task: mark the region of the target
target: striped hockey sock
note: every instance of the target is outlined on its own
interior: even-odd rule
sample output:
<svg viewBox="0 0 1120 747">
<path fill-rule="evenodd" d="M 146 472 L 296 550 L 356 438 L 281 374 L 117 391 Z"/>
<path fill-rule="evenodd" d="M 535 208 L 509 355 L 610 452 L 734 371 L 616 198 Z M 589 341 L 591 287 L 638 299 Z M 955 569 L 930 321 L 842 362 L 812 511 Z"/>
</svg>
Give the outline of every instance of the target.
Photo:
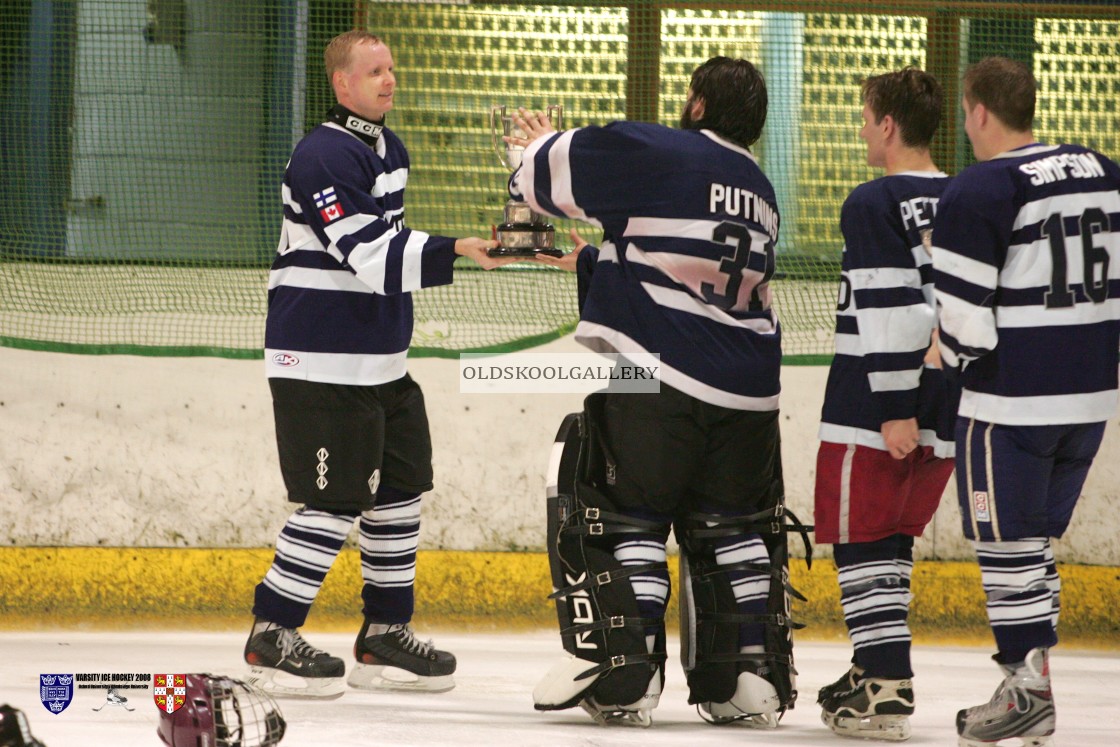
<svg viewBox="0 0 1120 747">
<path fill-rule="evenodd" d="M 770 577 L 767 572 L 740 569 L 727 572 L 740 614 L 763 615 L 767 613 L 770 588 Z M 716 563 L 722 566 L 743 563 L 769 568 L 770 562 L 768 552 L 759 534 L 749 534 L 736 537 L 718 538 L 713 540 Z M 763 646 L 765 626 L 761 623 L 741 623 L 739 646 Z"/>
<path fill-rule="evenodd" d="M 670 591 L 670 580 L 667 568 L 661 567 L 633 575 L 629 579 L 635 595 L 640 615 L 644 617 L 663 619 Z M 614 556 L 623 567 L 630 567 L 658 563 L 664 564 L 666 560 L 666 538 L 653 533 L 635 533 L 626 535 L 627 539 L 617 543 L 613 551 Z M 647 634 L 653 635 L 658 631 L 647 629 Z"/>
<path fill-rule="evenodd" d="M 841 595 L 841 604 L 857 663 L 869 676 L 887 679 L 904 679 L 912 677 L 910 662 L 911 634 L 907 623 L 910 598 L 910 578 L 912 571 L 912 538 L 902 535 L 893 535 L 881 540 L 865 543 L 837 544 L 834 549 Z"/>
<path fill-rule="evenodd" d="M 254 615 L 288 628 L 297 628 L 302 626 L 325 577 L 351 529 L 356 516 L 351 514 L 336 514 L 304 507 L 292 514 L 278 536 L 273 564 L 255 591 Z"/>
<path fill-rule="evenodd" d="M 378 492 L 374 508 L 362 513 L 359 525 L 360 532 L 359 543 L 363 581 L 363 612 L 367 620 L 388 624 L 402 624 L 410 622 L 414 611 L 414 585 L 420 521 L 421 499 L 419 493 L 407 493 L 393 488 L 382 486 Z"/>
<path fill-rule="evenodd" d="M 1057 642 L 1054 623 L 1057 607 L 1054 601 L 1055 591 L 1048 578 L 1053 560 L 1052 553 L 1048 557 L 1049 543 L 1048 538 L 1028 538 L 1015 541 L 995 542 L 979 541 L 974 543 L 980 567 L 983 587 L 987 597 L 987 611 L 999 652 L 1001 663 L 1012 664 L 1022 661 L 1032 648 L 1049 648 Z"/>
</svg>

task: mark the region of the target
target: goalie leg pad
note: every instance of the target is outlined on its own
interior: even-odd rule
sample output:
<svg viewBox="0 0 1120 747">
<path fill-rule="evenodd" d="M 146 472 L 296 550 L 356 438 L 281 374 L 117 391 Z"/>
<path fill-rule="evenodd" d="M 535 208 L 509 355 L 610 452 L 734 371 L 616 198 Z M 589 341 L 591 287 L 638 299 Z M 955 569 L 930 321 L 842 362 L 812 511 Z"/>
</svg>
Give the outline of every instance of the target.
<svg viewBox="0 0 1120 747">
<path fill-rule="evenodd" d="M 610 551 L 620 535 L 667 531 L 663 526 L 622 515 L 601 492 L 582 479 L 588 459 L 589 431 L 585 414 L 568 416 L 562 424 L 551 460 L 548 491 L 548 551 L 558 619 L 564 649 L 571 655 L 554 667 L 533 693 L 537 710 L 565 709 L 586 701 L 605 715 L 617 710 L 638 710 L 650 701 L 651 682 L 656 678 L 658 695 L 665 657 L 662 617 L 642 617 L 629 577 L 658 570 L 657 564 L 622 565 Z M 647 642 L 650 630 L 655 630 L 652 649 Z"/>
<path fill-rule="evenodd" d="M 784 526 L 781 521 L 763 521 L 781 516 L 780 506 L 751 516 L 733 518 L 701 514 L 690 515 L 677 523 L 677 535 L 681 550 L 681 613 L 682 659 L 690 690 L 689 702 L 697 705 L 716 723 L 743 721 L 752 726 L 776 727 L 778 715 L 794 705 L 796 698 L 791 629 L 802 626 L 789 620 L 790 595 L 801 596 L 789 586 Z M 747 573 L 768 575 L 770 583 L 763 614 L 744 614 L 732 586 L 732 577 Z M 762 533 L 769 562 L 742 562 L 718 564 L 715 551 L 731 536 L 744 539 Z M 762 646 L 741 646 L 740 625 L 762 624 Z"/>
</svg>

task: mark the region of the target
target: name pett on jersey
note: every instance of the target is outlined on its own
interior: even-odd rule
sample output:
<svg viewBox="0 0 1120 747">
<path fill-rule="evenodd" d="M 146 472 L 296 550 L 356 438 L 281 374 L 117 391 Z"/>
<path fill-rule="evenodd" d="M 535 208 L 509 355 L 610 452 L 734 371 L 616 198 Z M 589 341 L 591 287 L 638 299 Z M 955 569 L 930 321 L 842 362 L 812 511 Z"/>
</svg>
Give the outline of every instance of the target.
<svg viewBox="0 0 1120 747">
<path fill-rule="evenodd" d="M 1120 168 L 1104 156 L 1079 146 L 1032 144 L 962 170 L 944 194 L 933 234 L 936 294 L 941 307 L 941 351 L 947 365 L 961 368 L 961 416 L 1010 425 L 1069 424 L 1106 421 L 1116 410 L 1120 330 Z"/>
<path fill-rule="evenodd" d="M 601 227 L 604 235 L 576 333 L 576 340 L 597 352 L 660 354 L 661 381 L 702 401 L 734 409 L 768 411 L 778 407 L 780 360 L 780 330 L 768 283 L 774 271 L 779 219 L 773 188 L 750 153 L 709 131 L 681 130 L 646 123 L 618 122 L 602 127 L 585 127 L 538 139 L 527 148 L 519 171 L 511 178 L 511 195 L 525 198 L 537 212 L 580 219 Z"/>
<path fill-rule="evenodd" d="M 940 197 L 950 180 L 942 172 L 906 172 L 877 178 L 854 189 L 842 207 L 840 221 L 844 244 L 836 317 L 835 352 L 827 382 L 819 436 L 822 441 L 887 450 L 880 431 L 883 421 L 918 418 L 920 444 L 933 447 L 936 456 L 953 456 L 952 427 L 954 398 L 948 397 L 943 372 L 923 364 L 936 323 L 930 236 Z"/>
<path fill-rule="evenodd" d="M 386 127 L 373 148 L 334 123 L 324 123 L 308 134 L 296 147 L 287 167 L 282 188 L 284 219 L 277 253 L 270 272 L 265 347 L 267 376 L 340 384 L 371 385 L 397 380 L 406 374 L 406 359 L 413 328 L 412 290 L 451 283 L 454 258 L 454 238 L 436 237 L 404 227 L 404 193 L 409 171 L 409 158 L 403 143 Z"/>
</svg>

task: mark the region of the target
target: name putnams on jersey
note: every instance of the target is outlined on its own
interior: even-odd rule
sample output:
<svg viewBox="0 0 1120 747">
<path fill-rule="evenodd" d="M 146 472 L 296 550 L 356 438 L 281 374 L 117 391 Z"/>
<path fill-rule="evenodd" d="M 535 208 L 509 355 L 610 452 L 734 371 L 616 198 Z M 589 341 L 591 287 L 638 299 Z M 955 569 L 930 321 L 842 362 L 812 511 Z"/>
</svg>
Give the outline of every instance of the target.
<svg viewBox="0 0 1120 747">
<path fill-rule="evenodd" d="M 729 216 L 742 217 L 746 220 L 758 223 L 766 230 L 772 241 L 777 241 L 780 220 L 777 212 L 767 201 L 750 190 L 730 185 L 712 183 L 710 187 L 709 204 L 709 213 L 725 213 Z"/>
</svg>

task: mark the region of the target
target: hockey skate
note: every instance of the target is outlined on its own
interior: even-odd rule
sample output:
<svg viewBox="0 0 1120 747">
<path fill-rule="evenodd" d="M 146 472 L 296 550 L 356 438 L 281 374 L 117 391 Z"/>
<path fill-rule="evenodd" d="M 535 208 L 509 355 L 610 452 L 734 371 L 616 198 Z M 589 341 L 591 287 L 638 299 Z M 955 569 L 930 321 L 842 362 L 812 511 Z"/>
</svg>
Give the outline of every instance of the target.
<svg viewBox="0 0 1120 747">
<path fill-rule="evenodd" d="M 864 675 L 864 669 L 853 663 L 847 672 L 834 682 L 819 689 L 817 699 L 817 703 L 822 705 L 828 700 L 840 694 L 856 688 L 856 687 Z"/>
<path fill-rule="evenodd" d="M 652 724 L 652 712 L 658 706 L 663 682 L 660 670 L 653 672 L 645 694 L 636 702 L 625 705 L 606 705 L 598 703 L 592 696 L 580 701 L 580 706 L 599 725 L 617 725 L 647 728 Z"/>
<path fill-rule="evenodd" d="M 739 722 L 750 728 L 773 729 L 778 727 L 780 701 L 776 689 L 767 679 L 753 672 L 743 671 L 738 674 L 736 691 L 729 701 L 722 703 L 707 702 L 699 704 L 702 717 L 714 724 L 721 725 Z"/>
<path fill-rule="evenodd" d="M 274 696 L 314 698 L 339 698 L 345 690 L 343 679 L 345 667 L 343 660 L 313 647 L 304 640 L 297 629 L 285 628 L 259 618 L 254 624 L 245 648 L 244 657 L 251 670 L 245 681 Z"/>
<path fill-rule="evenodd" d="M 893 680 L 864 676 L 852 689 L 838 693 L 825 700 L 822 706 L 822 722 L 838 735 L 850 737 L 891 741 L 904 741 L 910 737 L 909 717 L 914 711 L 914 699 L 911 679 Z"/>
<path fill-rule="evenodd" d="M 1016 666 L 1000 665 L 1007 676 L 996 690 L 990 701 L 986 704 L 962 710 L 957 714 L 957 727 L 960 747 L 990 747 L 1005 739 L 1019 738 L 1023 747 L 1047 747 L 1052 744 L 1051 735 L 1055 732 L 1056 713 L 1051 692 L 1047 648 L 1036 648 L 1029 652 L 1024 662 Z"/>
<path fill-rule="evenodd" d="M 455 685 L 452 675 L 455 671 L 457 662 L 453 654 L 436 649 L 431 641 L 420 642 L 408 624 L 385 625 L 366 621 L 360 631 L 353 650 L 357 662 L 347 681 L 351 687 L 370 690 L 397 690 L 439 692 L 451 690 Z"/>
</svg>

